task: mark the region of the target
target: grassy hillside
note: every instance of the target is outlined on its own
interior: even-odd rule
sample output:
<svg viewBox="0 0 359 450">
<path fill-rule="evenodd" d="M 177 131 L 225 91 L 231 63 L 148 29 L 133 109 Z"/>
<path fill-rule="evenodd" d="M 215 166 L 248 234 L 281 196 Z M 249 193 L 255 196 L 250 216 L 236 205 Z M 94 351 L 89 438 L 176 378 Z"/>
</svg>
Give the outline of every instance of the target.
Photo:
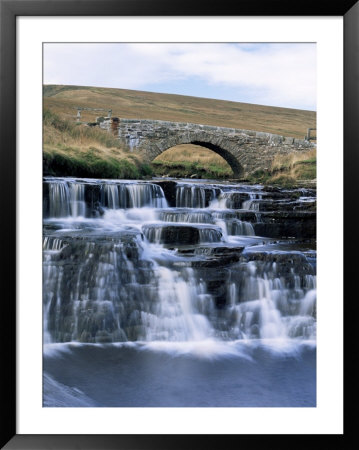
<svg viewBox="0 0 359 450">
<path fill-rule="evenodd" d="M 316 112 L 184 96 L 119 89 L 74 86 L 44 85 L 44 174 L 60 175 L 89 176 L 108 178 L 136 178 L 152 174 L 180 177 L 196 176 L 200 178 L 230 178 L 233 174 L 227 162 L 213 152 L 200 146 L 188 145 L 180 145 L 163 153 L 149 166 L 143 163 L 139 157 L 121 149 L 118 142 L 113 136 L 102 130 L 88 127 L 76 123 L 76 107 L 112 109 L 113 116 L 131 118 L 144 118 L 195 123 L 264 131 L 282 135 L 303 138 L 308 128 L 316 128 Z M 304 154 L 299 158 L 279 158 L 274 161 L 271 170 L 265 173 L 259 172 L 251 178 L 252 182 L 288 184 L 315 178 L 316 161 L 315 150 Z M 82 120 L 86 122 L 94 121 L 96 116 L 106 115 L 106 111 L 82 111 Z"/>
<path fill-rule="evenodd" d="M 44 108 L 43 121 L 43 167 L 44 175 L 69 176 L 103 178 L 121 178 L 134 179 L 153 174 L 151 167 L 141 161 L 138 156 L 129 153 L 120 148 L 118 140 L 113 136 L 105 131 L 96 128 L 92 128 L 62 119 L 56 114 Z"/>
<path fill-rule="evenodd" d="M 76 113 L 74 107 L 79 106 L 83 107 L 112 109 L 114 116 L 129 118 L 144 118 L 173 121 L 197 123 L 219 126 L 255 130 L 300 138 L 304 137 L 308 128 L 316 128 L 316 113 L 311 111 L 265 106 L 243 103 L 186 96 L 119 89 L 54 85 L 44 85 L 44 106 L 57 114 L 64 119 L 74 120 Z M 91 112 L 85 111 L 81 114 L 85 121 L 92 121 L 96 116 L 104 115 L 100 112 Z"/>
</svg>

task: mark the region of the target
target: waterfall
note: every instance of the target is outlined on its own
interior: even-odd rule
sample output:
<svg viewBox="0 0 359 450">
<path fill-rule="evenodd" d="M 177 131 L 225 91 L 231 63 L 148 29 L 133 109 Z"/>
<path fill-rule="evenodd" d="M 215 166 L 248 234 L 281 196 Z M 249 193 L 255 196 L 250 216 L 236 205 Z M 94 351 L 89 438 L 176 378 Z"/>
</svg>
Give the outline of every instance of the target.
<svg viewBox="0 0 359 450">
<path fill-rule="evenodd" d="M 125 188 L 128 192 L 129 200 L 127 207 L 131 208 L 148 206 L 156 208 L 163 208 L 167 207 L 167 203 L 165 198 L 161 187 L 157 185 L 153 184 L 127 184 Z"/>
<path fill-rule="evenodd" d="M 201 228 L 199 229 L 200 243 L 213 243 L 222 241 L 222 237 L 223 237 L 222 233 L 220 229 L 208 228 Z"/>
<path fill-rule="evenodd" d="M 106 184 L 104 185 L 105 205 L 110 209 L 119 209 L 121 204 L 126 204 L 126 197 L 123 198 L 123 192 L 121 192 L 122 196 L 121 197 L 121 202 L 120 204 L 119 185 L 117 184 Z"/>
<path fill-rule="evenodd" d="M 254 236 L 255 234 L 252 224 L 248 222 L 239 220 L 237 219 L 234 219 L 226 222 L 227 233 L 230 235 L 237 235 Z"/>
<path fill-rule="evenodd" d="M 215 199 L 219 190 L 214 188 L 195 185 L 179 185 L 176 189 L 176 207 L 181 208 L 203 208 L 207 207 L 210 202 Z"/>
<path fill-rule="evenodd" d="M 101 210 L 101 208 L 116 209 L 139 208 L 145 207 L 162 208 L 167 208 L 167 202 L 163 191 L 161 187 L 152 183 L 115 182 L 102 180 L 96 182 L 85 180 L 82 181 L 44 178 L 44 195 L 43 199 L 44 209 L 44 216 L 52 218 L 67 217 L 71 217 L 75 218 L 79 217 L 92 216 L 94 209 Z"/>
<path fill-rule="evenodd" d="M 141 312 L 141 318 L 146 330 L 145 337 L 147 341 L 165 340 L 166 341 L 199 341 L 211 337 L 212 333 L 212 329 L 208 319 L 198 311 L 201 301 L 211 303 L 211 297 L 206 294 L 202 284 L 197 282 L 196 278 L 189 268 L 184 275 L 164 267 L 157 267 L 156 272 L 158 279 L 158 288 L 159 300 L 154 311 L 150 313 L 146 312 Z"/>
<path fill-rule="evenodd" d="M 316 301 L 315 252 L 292 249 L 293 221 L 289 225 L 291 240 L 280 242 L 255 236 L 255 213 L 247 210 L 260 210 L 264 221 L 267 215 L 259 208 L 265 194 L 253 188 L 189 183 L 178 183 L 176 190 L 176 208 L 169 208 L 163 187 L 151 182 L 45 178 L 44 184 L 43 288 L 44 342 L 80 342 L 101 343 L 135 341 L 198 341 L 210 339 L 217 341 L 259 340 L 314 340 L 316 332 Z M 276 204 L 284 198 L 277 193 L 270 202 Z M 268 225 L 277 227 L 269 214 Z M 306 198 L 302 205 L 312 205 Z M 288 211 L 282 216 L 287 220 Z"/>
<path fill-rule="evenodd" d="M 243 338 L 261 338 L 266 339 L 299 337 L 309 339 L 315 339 L 315 313 L 316 291 L 312 288 L 315 283 L 315 275 L 298 276 L 294 271 L 289 275 L 284 273 L 286 269 L 282 267 L 278 277 L 278 271 L 276 263 L 263 263 L 250 262 L 245 264 L 241 264 L 236 275 L 237 283 L 230 284 L 228 296 L 231 300 L 231 308 L 235 313 L 236 317 L 235 324 L 235 331 Z M 240 294 L 236 287 L 239 286 Z"/>
<path fill-rule="evenodd" d="M 135 264 L 129 257 L 128 249 L 120 243 L 112 242 L 105 245 L 75 241 L 69 245 L 68 254 L 74 254 L 82 263 L 77 273 L 73 273 L 73 267 L 64 267 L 59 263 L 62 246 L 56 254 L 49 250 L 45 251 L 44 268 L 44 327 L 47 341 L 113 342 L 131 340 L 198 340 L 206 338 L 212 333 L 209 321 L 201 312 L 211 307 L 211 297 L 206 293 L 205 284 L 199 281 L 191 269 L 184 269 L 181 273 L 159 265 L 151 260 L 141 268 L 141 264 L 135 270 Z M 44 238 L 44 247 L 49 248 L 48 239 Z M 87 278 L 91 273 L 91 279 Z"/>
<path fill-rule="evenodd" d="M 169 222 L 192 223 L 204 223 L 213 224 L 214 220 L 211 213 L 202 211 L 192 211 L 194 210 L 185 211 L 181 210 L 177 211 L 169 210 L 171 211 L 161 211 L 158 215 L 158 219 L 165 222 Z"/>
<path fill-rule="evenodd" d="M 261 194 L 238 191 L 229 190 L 231 191 L 224 191 L 220 193 L 219 197 L 213 199 L 210 204 L 210 207 L 214 209 L 251 209 L 250 206 L 256 198 L 261 198 Z"/>
<path fill-rule="evenodd" d="M 49 186 L 49 213 L 50 217 L 65 217 L 70 215 L 70 194 L 67 182 L 65 181 L 58 181 L 60 182 L 50 183 Z"/>
<path fill-rule="evenodd" d="M 105 196 L 105 203 L 110 209 L 127 208 L 139 208 L 147 206 L 158 208 L 164 208 L 168 206 L 163 192 L 160 186 L 149 183 L 144 184 L 128 183 L 119 183 L 115 184 L 104 184 Z"/>
<path fill-rule="evenodd" d="M 70 183 L 70 209 L 72 217 L 76 217 L 80 216 L 84 217 L 86 214 L 86 205 L 84 200 L 84 196 L 85 188 L 84 184 L 76 183 Z"/>
<path fill-rule="evenodd" d="M 45 236 L 43 239 L 43 250 L 52 251 L 59 251 L 63 248 L 65 244 L 64 244 L 63 240 L 62 240 L 58 238 Z"/>
<path fill-rule="evenodd" d="M 163 237 L 164 232 L 163 234 L 164 229 L 161 227 L 152 226 L 150 227 L 145 227 L 143 228 L 143 232 L 149 242 L 155 243 L 158 244 L 162 243 Z"/>
</svg>

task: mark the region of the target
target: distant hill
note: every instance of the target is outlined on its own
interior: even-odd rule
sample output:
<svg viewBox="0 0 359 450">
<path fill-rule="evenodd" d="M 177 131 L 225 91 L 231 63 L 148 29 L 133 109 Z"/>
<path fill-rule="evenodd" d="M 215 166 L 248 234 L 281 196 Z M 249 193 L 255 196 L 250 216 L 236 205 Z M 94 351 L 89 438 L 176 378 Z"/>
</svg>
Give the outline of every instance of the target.
<svg viewBox="0 0 359 450">
<path fill-rule="evenodd" d="M 312 111 L 275 107 L 179 95 L 120 89 L 77 86 L 55 85 L 44 85 L 43 89 L 44 101 L 44 106 L 64 119 L 75 120 L 76 112 L 74 108 L 78 106 L 82 107 L 112 109 L 113 116 L 129 118 L 144 118 L 195 123 L 268 132 L 288 136 L 303 138 L 308 128 L 316 128 L 316 113 Z M 97 117 L 106 113 L 83 111 L 82 118 L 86 121 L 92 121 Z"/>
</svg>

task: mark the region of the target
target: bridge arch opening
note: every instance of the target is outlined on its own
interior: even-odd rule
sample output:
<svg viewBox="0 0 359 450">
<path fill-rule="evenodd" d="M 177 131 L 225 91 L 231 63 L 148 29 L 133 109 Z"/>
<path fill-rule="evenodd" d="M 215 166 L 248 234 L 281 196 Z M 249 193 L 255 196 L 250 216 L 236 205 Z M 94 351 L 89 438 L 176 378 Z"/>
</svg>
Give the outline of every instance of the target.
<svg viewBox="0 0 359 450">
<path fill-rule="evenodd" d="M 185 173 L 192 169 L 193 175 L 200 174 L 205 175 L 204 172 L 219 178 L 228 178 L 239 177 L 242 172 L 242 167 L 232 154 L 221 148 L 211 143 L 199 141 L 195 141 L 188 144 L 183 144 L 175 145 L 166 149 L 153 160 L 155 170 L 160 168 L 162 173 L 166 167 L 169 171 L 176 172 L 176 167 L 179 174 L 182 166 Z"/>
</svg>

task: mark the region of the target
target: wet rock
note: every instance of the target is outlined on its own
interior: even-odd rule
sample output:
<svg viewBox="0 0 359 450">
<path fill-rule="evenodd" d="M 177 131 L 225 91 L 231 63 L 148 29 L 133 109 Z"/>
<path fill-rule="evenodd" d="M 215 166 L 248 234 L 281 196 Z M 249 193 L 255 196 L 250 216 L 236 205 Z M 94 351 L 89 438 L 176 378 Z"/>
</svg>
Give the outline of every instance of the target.
<svg viewBox="0 0 359 450">
<path fill-rule="evenodd" d="M 264 236 L 274 238 L 279 238 L 316 239 L 316 216 L 315 212 L 297 211 L 282 211 L 280 212 L 272 212 L 260 213 L 260 223 L 253 223 L 253 226 L 256 236 Z"/>
<path fill-rule="evenodd" d="M 197 278 L 203 280 L 206 285 L 207 292 L 213 299 L 214 303 L 217 308 L 222 308 L 225 306 L 227 299 L 227 295 L 226 282 L 228 278 L 229 274 L 228 270 L 224 267 L 214 266 L 209 265 L 204 262 L 200 265 L 195 268 Z"/>
<path fill-rule="evenodd" d="M 227 245 L 205 245 L 190 246 L 182 246 L 177 248 L 177 255 L 187 257 L 192 257 L 192 258 L 175 264 L 175 265 L 191 267 L 196 269 L 219 268 L 223 268 L 239 261 L 241 253 L 244 248 L 243 246 Z"/>
<path fill-rule="evenodd" d="M 92 213 L 92 211 L 100 211 L 101 204 L 102 200 L 102 192 L 101 185 L 99 184 L 86 184 L 85 187 L 84 193 L 84 197 L 87 209 L 89 211 Z"/>
<path fill-rule="evenodd" d="M 314 198 L 313 201 L 304 202 L 300 201 L 274 200 L 270 199 L 267 200 L 263 199 L 254 199 L 251 203 L 250 209 L 262 212 L 273 211 L 315 211 L 316 207 L 316 202 Z"/>
<path fill-rule="evenodd" d="M 219 197 L 221 193 L 221 189 L 217 188 L 208 188 L 210 189 L 205 189 L 205 207 L 208 207 L 211 201 L 214 199 Z"/>
<path fill-rule="evenodd" d="M 205 211 L 202 209 L 198 210 L 188 209 L 190 208 L 184 209 L 176 208 L 178 209 L 164 210 L 158 212 L 158 219 L 165 222 L 175 222 L 198 223 L 203 223 L 214 224 L 214 220 L 210 212 Z"/>
<path fill-rule="evenodd" d="M 197 246 L 195 249 L 195 254 L 200 255 L 205 255 L 217 257 L 220 257 L 224 255 L 234 255 L 232 254 L 238 255 L 244 250 L 244 246 L 230 245 L 218 245 L 214 246 L 214 245 L 210 246 L 200 245 L 202 246 Z"/>
<path fill-rule="evenodd" d="M 178 184 L 176 188 L 176 207 L 183 208 L 207 208 L 212 200 L 219 197 L 221 193 L 221 189 L 216 187 L 204 185 L 198 185 L 194 184 L 190 185 Z"/>
<path fill-rule="evenodd" d="M 283 188 L 267 186 L 260 192 L 264 199 L 274 199 L 272 200 L 285 199 L 296 200 L 302 197 L 313 197 L 315 200 L 316 194 L 314 190 L 301 189 L 289 190 Z"/>
<path fill-rule="evenodd" d="M 294 245 L 307 240 L 315 241 L 315 203 L 297 201 L 302 191 L 283 197 L 285 191 L 259 192 L 252 188 L 251 195 L 255 202 L 267 204 L 271 211 L 261 211 L 233 209 L 214 210 L 189 208 L 169 209 L 159 202 L 154 214 L 145 225 L 140 214 L 135 220 L 136 212 L 125 212 L 134 225 L 121 224 L 120 232 L 101 228 L 103 221 L 71 221 L 71 231 L 64 231 L 70 221 L 45 221 L 45 234 L 49 239 L 44 241 L 44 302 L 47 314 L 46 320 L 47 330 L 54 341 L 61 342 L 76 340 L 83 342 L 102 343 L 132 340 L 167 339 L 171 336 L 172 323 L 163 331 L 158 331 L 174 310 L 181 317 L 182 290 L 190 287 L 191 306 L 195 314 L 204 314 L 213 327 L 214 336 L 223 338 L 260 337 L 262 297 L 267 288 L 272 291 L 278 311 L 285 316 L 300 315 L 300 301 L 307 291 L 315 287 L 315 264 L 312 247 Z M 181 182 L 187 188 L 188 202 L 199 199 L 205 205 L 222 191 L 215 186 Z M 100 186 L 92 185 L 84 190 L 88 214 L 99 218 L 106 206 Z M 312 322 L 293 324 L 293 337 L 311 335 Z M 168 203 L 174 205 L 178 183 L 170 181 L 155 182 L 166 192 L 165 182 L 173 194 L 166 193 Z M 210 222 L 219 220 L 227 222 L 228 230 L 241 236 L 222 238 L 221 228 Z M 239 221 L 252 223 L 258 236 L 243 236 Z M 234 207 L 249 198 L 244 186 L 238 196 L 233 196 Z M 171 251 L 148 245 L 145 238 L 152 242 L 160 242 Z M 127 198 L 120 204 L 130 204 Z M 232 187 L 222 185 L 223 191 Z M 137 227 L 142 226 L 142 233 Z"/>
<path fill-rule="evenodd" d="M 44 261 L 44 267 L 50 266 L 54 276 L 47 279 L 44 289 L 44 295 L 52 290 L 51 285 L 56 286 L 56 295 L 48 299 L 48 331 L 57 342 L 65 342 L 73 340 L 78 340 L 82 342 L 103 342 L 123 341 L 128 340 L 125 333 L 115 318 L 119 311 L 123 311 L 123 328 L 126 324 L 126 310 L 130 311 L 133 304 L 139 304 L 149 297 L 149 291 L 146 287 L 153 278 L 150 261 L 142 260 L 140 256 L 141 248 L 138 241 L 138 233 L 132 232 L 114 233 L 110 236 L 79 232 L 70 233 L 61 237 L 61 246 L 58 251 L 51 253 L 51 260 Z M 54 239 L 58 239 L 58 234 L 48 236 L 49 246 Z"/>
<path fill-rule="evenodd" d="M 255 261 L 257 269 L 257 274 L 262 274 L 266 273 L 270 276 L 287 277 L 290 279 L 290 283 L 294 283 L 293 277 L 293 273 L 295 273 L 299 276 L 314 275 L 315 271 L 313 267 L 309 262 L 303 253 L 299 252 L 264 251 L 256 251 L 254 248 L 249 251 L 243 252 L 240 259 L 247 262 L 250 261 Z"/>
<path fill-rule="evenodd" d="M 176 189 L 177 183 L 173 181 L 153 181 L 154 184 L 159 185 L 162 189 L 163 191 L 168 204 L 171 208 L 176 206 Z"/>
<path fill-rule="evenodd" d="M 218 242 L 222 239 L 222 234 L 219 227 L 203 225 L 191 226 L 179 224 L 177 225 L 159 225 L 146 225 L 142 227 L 144 235 L 150 242 L 176 246 L 193 245 L 203 242 Z"/>
<path fill-rule="evenodd" d="M 226 220 L 235 219 L 236 217 L 236 212 L 234 211 L 221 210 L 217 210 L 212 212 L 212 216 L 216 219 L 221 219 Z"/>
<path fill-rule="evenodd" d="M 226 199 L 226 207 L 232 209 L 238 209 L 242 208 L 243 202 L 250 199 L 250 197 L 248 193 L 234 192 L 226 194 L 225 193 Z"/>
<path fill-rule="evenodd" d="M 95 340 L 96 343 L 109 343 L 113 342 L 113 340 L 111 334 L 105 331 L 101 330 L 96 333 Z"/>
<path fill-rule="evenodd" d="M 43 218 L 48 218 L 49 216 L 49 184 L 47 183 L 43 183 Z"/>
<path fill-rule="evenodd" d="M 163 244 L 180 245 L 193 244 L 197 244 L 200 242 L 200 238 L 199 229 L 195 227 L 189 226 L 153 226 L 149 225 L 143 227 L 143 231 L 145 235 L 150 242 L 157 242 Z"/>
<path fill-rule="evenodd" d="M 105 211 L 103 207 L 102 206 L 99 201 L 95 201 L 97 202 L 94 202 L 94 206 L 93 207 L 90 211 L 91 211 L 91 217 L 99 217 L 104 215 Z"/>
<path fill-rule="evenodd" d="M 257 213 L 253 211 L 236 211 L 236 217 L 241 220 L 243 221 L 250 222 L 257 222 Z"/>
</svg>

